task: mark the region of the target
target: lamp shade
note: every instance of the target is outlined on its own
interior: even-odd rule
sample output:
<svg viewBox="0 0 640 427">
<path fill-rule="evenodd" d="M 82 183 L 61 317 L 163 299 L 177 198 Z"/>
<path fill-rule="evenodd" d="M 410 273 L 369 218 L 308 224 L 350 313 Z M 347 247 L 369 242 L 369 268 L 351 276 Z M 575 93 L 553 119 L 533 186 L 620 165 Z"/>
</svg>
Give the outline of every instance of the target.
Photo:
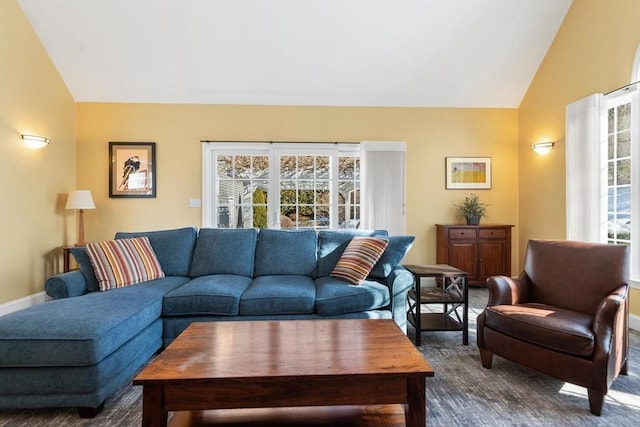
<svg viewBox="0 0 640 427">
<path fill-rule="evenodd" d="M 74 190 L 69 193 L 65 208 L 68 209 L 95 209 L 95 205 L 92 196 L 91 192 L 88 190 Z"/>
<path fill-rule="evenodd" d="M 554 147 L 554 142 L 538 142 L 540 143 L 533 144 L 532 147 L 533 151 L 534 151 L 539 154 L 545 155 L 552 151 Z"/>
<path fill-rule="evenodd" d="M 21 137 L 23 141 L 26 146 L 32 149 L 39 149 L 44 147 L 48 145 L 51 141 L 49 138 L 40 136 L 23 134 Z"/>
</svg>

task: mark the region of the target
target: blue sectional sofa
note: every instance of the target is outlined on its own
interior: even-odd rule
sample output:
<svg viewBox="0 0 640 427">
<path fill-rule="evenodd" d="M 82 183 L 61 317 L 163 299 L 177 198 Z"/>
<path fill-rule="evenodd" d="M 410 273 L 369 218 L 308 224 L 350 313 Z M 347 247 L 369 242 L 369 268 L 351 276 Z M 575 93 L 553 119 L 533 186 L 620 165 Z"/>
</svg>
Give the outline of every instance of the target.
<svg viewBox="0 0 640 427">
<path fill-rule="evenodd" d="M 236 230 L 183 228 L 139 233 L 117 233 L 116 239 L 147 236 L 164 274 L 164 278 L 101 292 L 85 248 L 74 248 L 73 253 L 81 269 L 48 278 L 44 289 L 54 300 L 0 317 L 0 408 L 79 407 L 80 417 L 92 417 L 101 410 L 105 399 L 132 377 L 158 351 L 175 339 L 193 321 L 206 321 L 339 318 L 392 318 L 406 334 L 406 297 L 414 282 L 413 276 L 398 264 L 413 242 L 413 236 L 387 236 L 386 231 L 293 231 L 240 229 Z M 385 236 L 389 243 L 384 253 L 363 283 L 356 287 L 329 275 L 353 236 Z"/>
</svg>

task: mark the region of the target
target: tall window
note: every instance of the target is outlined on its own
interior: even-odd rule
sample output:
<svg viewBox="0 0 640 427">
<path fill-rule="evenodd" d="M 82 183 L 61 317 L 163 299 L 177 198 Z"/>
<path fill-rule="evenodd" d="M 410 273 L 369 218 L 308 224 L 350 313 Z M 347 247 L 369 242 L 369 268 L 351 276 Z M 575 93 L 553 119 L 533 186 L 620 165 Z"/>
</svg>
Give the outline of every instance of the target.
<svg viewBox="0 0 640 427">
<path fill-rule="evenodd" d="M 292 144 L 262 143 L 244 144 L 206 143 L 203 147 L 204 166 L 203 177 L 203 226 L 225 228 L 358 228 L 360 221 L 360 157 L 358 144 Z"/>
<path fill-rule="evenodd" d="M 607 169 L 608 173 L 607 188 L 607 239 L 609 243 L 631 244 L 632 238 L 631 222 L 632 218 L 632 200 L 631 157 L 632 153 L 631 140 L 631 121 L 632 105 L 628 97 L 611 99 L 607 106 Z"/>
</svg>

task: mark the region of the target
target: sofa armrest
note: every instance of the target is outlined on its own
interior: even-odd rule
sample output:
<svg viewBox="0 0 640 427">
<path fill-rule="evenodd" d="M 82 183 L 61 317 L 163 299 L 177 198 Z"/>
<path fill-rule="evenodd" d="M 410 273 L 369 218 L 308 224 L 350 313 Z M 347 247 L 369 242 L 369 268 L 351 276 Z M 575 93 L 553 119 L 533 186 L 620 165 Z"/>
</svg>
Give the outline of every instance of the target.
<svg viewBox="0 0 640 427">
<path fill-rule="evenodd" d="M 48 278 L 45 284 L 45 291 L 51 298 L 58 299 L 80 296 L 86 293 L 86 281 L 80 270 L 75 270 L 70 272 L 59 274 Z"/>
<path fill-rule="evenodd" d="M 504 305 L 511 305 L 523 303 L 527 301 L 529 290 L 529 278 L 524 273 L 516 278 L 505 276 L 495 276 L 487 278 L 487 286 L 489 290 L 489 298 L 487 306 Z"/>
<path fill-rule="evenodd" d="M 377 280 L 386 285 L 389 289 L 391 301 L 390 306 L 393 318 L 406 335 L 407 329 L 407 292 L 413 287 L 415 280 L 413 275 L 407 269 L 402 266 L 398 265 L 392 271 L 386 278 Z"/>
</svg>

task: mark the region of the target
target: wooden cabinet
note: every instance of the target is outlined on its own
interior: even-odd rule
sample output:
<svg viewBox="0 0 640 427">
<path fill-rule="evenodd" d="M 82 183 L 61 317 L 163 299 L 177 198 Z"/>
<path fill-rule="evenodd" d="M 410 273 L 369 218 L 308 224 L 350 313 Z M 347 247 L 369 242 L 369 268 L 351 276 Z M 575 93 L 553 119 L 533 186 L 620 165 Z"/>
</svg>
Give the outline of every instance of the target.
<svg viewBox="0 0 640 427">
<path fill-rule="evenodd" d="M 470 285 L 484 285 L 488 277 L 496 275 L 511 275 L 511 231 L 512 225 L 445 225 L 437 224 L 437 264 L 447 264 L 468 273 L 468 281 Z"/>
</svg>

